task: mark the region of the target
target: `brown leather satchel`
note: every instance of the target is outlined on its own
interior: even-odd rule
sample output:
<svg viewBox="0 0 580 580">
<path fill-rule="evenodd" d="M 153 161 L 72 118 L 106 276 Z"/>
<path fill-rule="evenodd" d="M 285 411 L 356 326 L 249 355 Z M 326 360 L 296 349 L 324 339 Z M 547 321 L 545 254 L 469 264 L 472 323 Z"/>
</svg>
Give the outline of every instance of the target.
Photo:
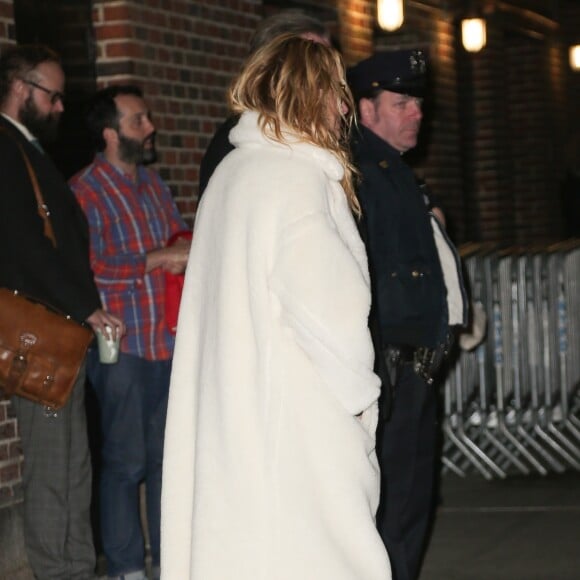
<svg viewBox="0 0 580 580">
<path fill-rule="evenodd" d="M 92 331 L 69 318 L 52 310 L 40 303 L 36 303 L 8 289 L 0 288 L 0 386 L 7 395 L 18 395 L 56 410 L 64 406 L 69 397 L 78 375 L 88 347 L 93 337 Z"/>
<path fill-rule="evenodd" d="M 0 287 L 0 386 L 7 395 L 17 395 L 42 404 L 54 411 L 64 406 L 69 397 L 78 375 L 88 347 L 93 338 L 92 330 L 43 304 L 23 296 L 12 290 Z M 56 240 L 50 219 L 50 213 L 43 199 L 34 171 L 22 146 L 17 143 L 24 158 L 38 204 L 38 212 L 44 223 L 44 234 L 56 248 Z"/>
</svg>

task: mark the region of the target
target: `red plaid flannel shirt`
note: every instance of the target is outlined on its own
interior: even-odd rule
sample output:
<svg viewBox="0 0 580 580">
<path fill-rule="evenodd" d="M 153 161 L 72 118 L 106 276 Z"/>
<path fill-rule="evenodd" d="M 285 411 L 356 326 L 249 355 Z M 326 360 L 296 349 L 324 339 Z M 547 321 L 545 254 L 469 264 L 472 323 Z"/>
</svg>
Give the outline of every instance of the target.
<svg viewBox="0 0 580 580">
<path fill-rule="evenodd" d="M 150 360 L 163 360 L 171 358 L 175 339 L 168 330 L 164 318 L 165 280 L 161 267 L 145 274 L 146 253 L 164 246 L 170 237 L 178 231 L 188 229 L 180 216 L 169 189 L 156 172 L 140 165 L 135 183 L 124 175 L 101 155 L 97 155 L 93 163 L 72 178 L 70 184 L 88 219 L 90 231 L 91 263 L 104 308 L 122 319 L 127 326 L 127 333 L 121 344 L 121 351 Z"/>
</svg>

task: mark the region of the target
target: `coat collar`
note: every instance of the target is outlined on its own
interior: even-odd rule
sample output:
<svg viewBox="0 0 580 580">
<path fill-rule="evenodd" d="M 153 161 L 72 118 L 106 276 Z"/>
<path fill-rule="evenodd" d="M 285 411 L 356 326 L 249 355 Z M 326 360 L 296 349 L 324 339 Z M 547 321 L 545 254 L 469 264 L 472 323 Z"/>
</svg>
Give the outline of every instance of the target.
<svg viewBox="0 0 580 580">
<path fill-rule="evenodd" d="M 0 116 L 6 121 L 9 126 L 16 129 L 25 137 L 27 141 L 31 141 L 35 139 L 35 138 L 25 126 L 21 123 L 8 115 L 4 113 L 0 113 Z"/>
<path fill-rule="evenodd" d="M 290 130 L 283 130 L 284 143 L 278 142 L 264 134 L 259 125 L 259 113 L 252 111 L 246 111 L 241 115 L 238 123 L 232 130 L 229 137 L 232 144 L 237 148 L 268 146 L 268 148 L 274 147 L 312 161 L 318 165 L 331 180 L 340 181 L 344 175 L 344 170 L 339 160 L 333 153 L 318 146 L 302 141 L 300 136 Z"/>
</svg>

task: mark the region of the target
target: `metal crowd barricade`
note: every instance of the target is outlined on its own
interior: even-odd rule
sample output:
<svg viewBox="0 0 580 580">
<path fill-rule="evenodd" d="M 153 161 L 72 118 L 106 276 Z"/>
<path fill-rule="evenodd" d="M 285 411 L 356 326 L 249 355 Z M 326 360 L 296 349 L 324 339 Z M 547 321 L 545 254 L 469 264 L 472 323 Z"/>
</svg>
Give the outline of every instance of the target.
<svg viewBox="0 0 580 580">
<path fill-rule="evenodd" d="M 562 472 L 568 469 L 580 469 L 580 240 L 573 240 L 549 246 L 541 247 L 499 249 L 487 244 L 472 244 L 461 249 L 471 300 L 482 305 L 487 314 L 487 337 L 472 351 L 458 351 L 446 371 L 444 383 L 443 449 L 442 460 L 443 471 L 463 476 L 475 471 L 487 479 L 504 478 L 512 474 Z"/>
</svg>

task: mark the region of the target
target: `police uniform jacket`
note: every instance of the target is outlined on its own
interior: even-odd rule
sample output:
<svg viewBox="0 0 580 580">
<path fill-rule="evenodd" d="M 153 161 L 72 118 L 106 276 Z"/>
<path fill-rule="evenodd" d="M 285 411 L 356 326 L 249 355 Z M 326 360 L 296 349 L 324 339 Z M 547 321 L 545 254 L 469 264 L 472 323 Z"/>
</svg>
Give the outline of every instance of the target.
<svg viewBox="0 0 580 580">
<path fill-rule="evenodd" d="M 367 247 L 373 287 L 383 346 L 390 344 L 433 347 L 443 341 L 448 330 L 449 316 L 445 279 L 439 256 L 427 197 L 409 166 L 402 159 L 401 154 L 367 128 L 361 126 L 354 140 L 354 157 L 361 174 L 358 192 L 367 231 Z M 453 259 L 461 287 L 461 318 L 465 318 L 464 293 L 459 272 L 459 261 L 455 253 Z"/>
</svg>

